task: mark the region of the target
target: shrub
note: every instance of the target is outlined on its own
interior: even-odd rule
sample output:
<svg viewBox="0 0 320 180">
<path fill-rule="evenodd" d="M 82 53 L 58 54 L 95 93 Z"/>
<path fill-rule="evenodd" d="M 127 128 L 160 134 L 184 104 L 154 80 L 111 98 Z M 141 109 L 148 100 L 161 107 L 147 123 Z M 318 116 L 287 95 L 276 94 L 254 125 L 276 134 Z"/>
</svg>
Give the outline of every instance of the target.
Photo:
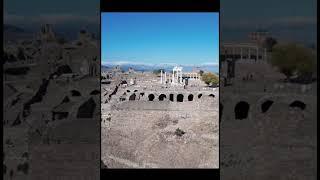
<svg viewBox="0 0 320 180">
<path fill-rule="evenodd" d="M 279 71 L 285 75 L 288 81 L 292 76 L 296 74 L 299 76 L 303 76 L 307 74 L 311 74 L 315 71 L 314 68 L 316 65 L 316 60 L 315 56 L 310 49 L 298 44 L 291 43 L 289 44 L 276 45 L 273 49 L 271 61 L 271 64 L 279 69 Z"/>
<path fill-rule="evenodd" d="M 162 70 L 163 74 L 165 72 L 164 69 L 158 69 L 156 70 L 154 70 L 153 73 L 157 75 L 161 73 L 161 70 Z"/>
<path fill-rule="evenodd" d="M 219 79 L 218 76 L 213 73 L 209 72 L 207 73 L 203 73 L 202 78 L 203 81 L 208 85 L 212 85 L 217 84 L 219 83 Z"/>
<path fill-rule="evenodd" d="M 177 128 L 175 132 L 175 136 L 176 135 L 180 137 L 186 133 L 182 130 L 178 128 Z"/>
</svg>

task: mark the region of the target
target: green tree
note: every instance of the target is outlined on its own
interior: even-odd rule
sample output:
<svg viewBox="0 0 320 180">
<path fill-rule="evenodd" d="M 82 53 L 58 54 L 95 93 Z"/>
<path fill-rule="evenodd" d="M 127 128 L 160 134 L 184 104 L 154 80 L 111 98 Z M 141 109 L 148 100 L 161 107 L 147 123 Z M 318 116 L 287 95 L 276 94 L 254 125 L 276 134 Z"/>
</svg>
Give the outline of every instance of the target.
<svg viewBox="0 0 320 180">
<path fill-rule="evenodd" d="M 199 72 L 200 76 L 202 76 L 204 72 L 205 71 L 201 70 Z"/>
<path fill-rule="evenodd" d="M 158 75 L 159 73 L 160 75 L 161 71 L 162 70 L 163 74 L 165 72 L 164 69 L 156 69 L 156 70 L 153 71 L 153 73 Z"/>
<path fill-rule="evenodd" d="M 271 52 L 273 48 L 277 43 L 277 40 L 276 39 L 271 37 L 267 37 L 264 41 L 263 43 L 263 47 L 265 47 L 269 53 L 270 52 Z"/>
<path fill-rule="evenodd" d="M 315 55 L 312 51 L 312 50 L 301 45 L 300 45 L 292 43 L 288 44 L 276 45 L 273 49 L 271 61 L 271 64 L 279 69 L 279 71 L 285 75 L 287 80 L 289 80 L 293 75 L 304 76 L 310 74 L 311 74 L 311 76 L 314 71 L 314 66 L 316 66 L 316 60 Z"/>
<path fill-rule="evenodd" d="M 202 78 L 203 81 L 208 85 L 218 84 L 219 83 L 219 79 L 217 75 L 213 73 L 209 72 L 207 73 L 203 73 Z"/>
</svg>

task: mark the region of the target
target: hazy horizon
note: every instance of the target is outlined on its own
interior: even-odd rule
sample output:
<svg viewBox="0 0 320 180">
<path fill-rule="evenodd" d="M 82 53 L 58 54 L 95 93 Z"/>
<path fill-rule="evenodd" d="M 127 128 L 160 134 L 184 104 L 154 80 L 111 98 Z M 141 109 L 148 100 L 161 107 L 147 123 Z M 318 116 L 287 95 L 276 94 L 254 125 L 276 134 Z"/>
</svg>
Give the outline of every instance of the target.
<svg viewBox="0 0 320 180">
<path fill-rule="evenodd" d="M 198 64 L 194 64 L 180 63 L 170 63 L 172 62 L 168 63 L 165 62 L 161 63 L 148 63 L 142 62 L 126 61 L 113 61 L 109 62 L 103 62 L 100 64 L 105 65 L 123 65 L 127 64 L 142 65 L 150 65 L 148 66 L 157 65 L 171 65 L 180 66 L 178 65 L 185 66 L 219 66 L 219 64 L 218 62 L 214 63 L 207 62 Z"/>
<path fill-rule="evenodd" d="M 162 69 L 168 72 L 171 72 L 173 67 L 176 66 L 180 66 L 183 68 L 182 72 L 191 72 L 196 69 L 205 71 L 206 72 L 212 72 L 218 74 L 219 74 L 219 64 L 212 63 L 208 64 L 205 63 L 201 64 L 186 64 L 166 63 L 141 63 L 123 62 L 111 62 L 107 63 L 102 63 L 102 72 L 104 68 L 109 69 L 113 68 L 114 67 L 119 66 L 122 70 L 127 71 L 131 68 L 132 68 L 136 71 L 147 72 L 151 72 L 155 70 Z"/>
</svg>

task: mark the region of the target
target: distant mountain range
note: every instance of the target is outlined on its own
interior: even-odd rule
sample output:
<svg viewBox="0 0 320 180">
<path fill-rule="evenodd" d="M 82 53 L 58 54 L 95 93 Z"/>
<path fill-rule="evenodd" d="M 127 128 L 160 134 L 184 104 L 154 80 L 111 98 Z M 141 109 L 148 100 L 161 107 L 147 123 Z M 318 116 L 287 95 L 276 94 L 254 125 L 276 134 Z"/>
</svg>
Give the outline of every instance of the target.
<svg viewBox="0 0 320 180">
<path fill-rule="evenodd" d="M 151 72 L 155 70 L 162 69 L 167 72 L 171 72 L 174 66 L 178 65 L 177 64 L 152 64 L 124 63 L 108 63 L 102 65 L 102 71 L 108 70 L 116 66 L 120 66 L 121 70 L 126 71 L 130 70 L 129 69 L 129 68 L 133 68 L 135 71 L 150 72 Z M 194 70 L 201 70 L 210 72 L 219 73 L 219 66 L 218 64 L 210 63 L 206 64 L 192 65 L 179 65 L 179 66 L 183 67 L 183 71 L 186 72 L 190 72 Z"/>
<path fill-rule="evenodd" d="M 21 39 L 29 39 L 33 37 L 34 35 L 33 33 L 29 31 L 19 27 L 13 25 L 5 24 L 3 26 L 3 30 L 4 40 L 7 41 L 13 41 Z"/>
<path fill-rule="evenodd" d="M 281 26 L 275 26 L 267 27 L 266 30 L 270 32 L 271 36 L 281 41 L 295 42 L 299 42 L 305 44 L 305 45 L 316 44 L 317 42 L 317 34 L 316 25 L 302 25 L 300 26 L 291 27 Z M 248 34 L 253 31 L 256 30 L 252 27 L 233 27 L 235 28 L 227 27 L 221 24 L 221 29 L 220 38 L 222 42 L 247 42 L 248 40 Z"/>
<path fill-rule="evenodd" d="M 3 28 L 4 40 L 7 41 L 14 41 L 18 40 L 31 39 L 35 37 L 37 33 L 39 33 L 41 25 L 33 27 L 32 28 L 28 27 L 24 28 L 13 25 L 8 24 L 4 24 Z M 84 29 L 91 33 L 93 33 L 98 40 L 100 38 L 100 34 L 98 30 L 99 29 L 99 25 L 90 26 L 83 28 L 80 26 L 71 26 L 73 25 L 65 26 L 58 26 L 56 25 L 52 27 L 54 32 L 55 32 L 56 36 L 61 37 L 63 37 L 67 40 L 74 40 L 78 38 L 79 30 Z"/>
</svg>

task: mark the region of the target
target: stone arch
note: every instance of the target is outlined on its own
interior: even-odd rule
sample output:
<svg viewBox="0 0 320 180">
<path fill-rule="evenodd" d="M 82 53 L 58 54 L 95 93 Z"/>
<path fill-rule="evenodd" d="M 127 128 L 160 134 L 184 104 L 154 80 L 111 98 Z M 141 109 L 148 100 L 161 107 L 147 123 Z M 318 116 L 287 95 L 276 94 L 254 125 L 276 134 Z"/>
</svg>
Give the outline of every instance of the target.
<svg viewBox="0 0 320 180">
<path fill-rule="evenodd" d="M 142 92 L 141 94 L 140 92 L 140 96 L 143 97 L 145 93 Z"/>
<path fill-rule="evenodd" d="M 139 90 L 134 90 L 134 92 L 137 92 Z"/>
<path fill-rule="evenodd" d="M 268 100 L 264 101 L 261 105 L 261 112 L 263 113 L 267 112 L 274 102 L 274 101 L 271 100 Z"/>
<path fill-rule="evenodd" d="M 149 101 L 153 101 L 155 97 L 154 94 L 149 94 L 148 97 Z"/>
<path fill-rule="evenodd" d="M 72 70 L 69 65 L 61 65 L 63 66 L 59 66 L 54 74 L 58 75 L 59 76 L 62 74 L 72 73 Z"/>
<path fill-rule="evenodd" d="M 183 94 L 178 94 L 177 97 L 177 102 L 183 102 L 183 98 L 184 98 Z"/>
<path fill-rule="evenodd" d="M 134 92 L 131 96 L 130 94 L 129 101 L 134 101 L 136 98 L 136 94 Z"/>
<path fill-rule="evenodd" d="M 199 100 L 202 96 L 202 94 L 198 94 L 198 98 Z"/>
<path fill-rule="evenodd" d="M 296 107 L 302 109 L 300 110 L 304 110 L 306 108 L 306 104 L 304 102 L 297 100 L 294 101 L 288 106 L 294 108 Z"/>
<path fill-rule="evenodd" d="M 65 96 L 61 103 L 60 104 L 66 103 L 70 102 L 70 100 L 68 96 Z"/>
<path fill-rule="evenodd" d="M 211 94 L 208 96 L 214 98 L 216 96 L 213 94 Z"/>
<path fill-rule="evenodd" d="M 159 101 L 164 101 L 162 100 L 166 99 L 166 95 L 164 94 L 160 94 L 159 99 Z"/>
<path fill-rule="evenodd" d="M 262 110 L 262 104 L 268 101 L 272 101 L 273 102 L 266 112 L 270 110 L 271 106 L 275 104 L 276 102 L 279 103 L 284 103 L 282 96 L 278 95 L 271 94 L 267 94 L 261 97 L 256 101 L 254 102 L 252 106 L 254 106 L 254 108 L 251 108 L 255 110 L 251 112 L 256 112 L 263 113 Z M 264 105 L 266 107 L 268 103 Z M 287 103 L 286 101 L 285 103 Z"/>
<path fill-rule="evenodd" d="M 188 101 L 193 101 L 193 97 L 195 97 L 191 94 L 189 94 L 188 97 Z"/>
<path fill-rule="evenodd" d="M 170 94 L 169 96 L 169 100 L 173 102 L 174 100 L 174 94 Z"/>
<path fill-rule="evenodd" d="M 100 94 L 100 91 L 98 90 L 92 90 L 94 91 L 90 92 L 90 95 L 96 95 Z"/>
<path fill-rule="evenodd" d="M 76 90 L 72 90 L 71 92 L 71 96 L 81 96 L 81 93 L 80 92 Z"/>
<path fill-rule="evenodd" d="M 92 118 L 96 107 L 96 104 L 92 97 L 90 99 L 85 102 L 78 108 L 77 117 L 78 118 Z"/>
<path fill-rule="evenodd" d="M 130 91 L 131 90 L 127 90 L 128 94 Z"/>
<path fill-rule="evenodd" d="M 240 119 L 238 120 L 246 119 L 248 116 L 250 106 L 249 103 L 248 103 L 245 101 L 241 101 L 237 103 L 234 109 L 235 115 L 235 119 Z"/>
</svg>

